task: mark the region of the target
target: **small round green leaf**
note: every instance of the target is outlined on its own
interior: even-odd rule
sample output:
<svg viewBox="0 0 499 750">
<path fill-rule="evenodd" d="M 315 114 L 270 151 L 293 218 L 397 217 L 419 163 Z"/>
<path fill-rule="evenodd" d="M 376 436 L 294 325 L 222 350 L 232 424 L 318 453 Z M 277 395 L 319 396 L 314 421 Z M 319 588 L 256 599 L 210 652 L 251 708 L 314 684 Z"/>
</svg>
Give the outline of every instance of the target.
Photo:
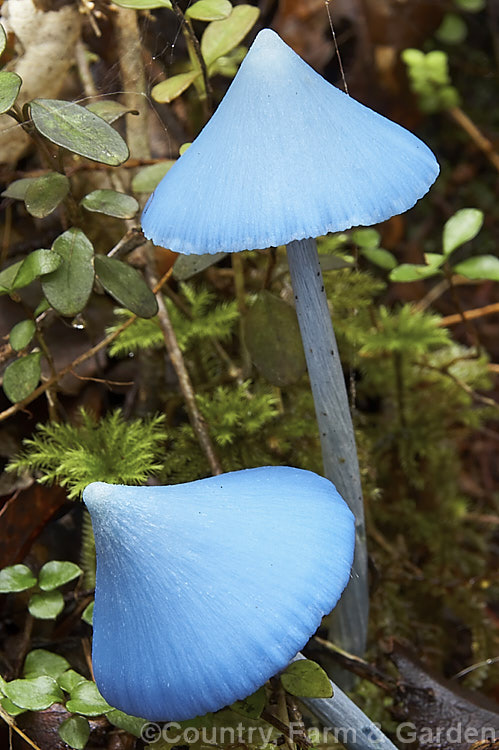
<svg viewBox="0 0 499 750">
<path fill-rule="evenodd" d="M 235 712 L 246 717 L 256 719 L 260 718 L 266 703 L 266 692 L 264 687 L 262 687 L 251 695 L 244 699 L 237 701 L 231 705 L 231 709 Z"/>
<path fill-rule="evenodd" d="M 80 576 L 83 572 L 81 568 L 73 562 L 52 560 L 43 565 L 39 574 L 39 586 L 44 591 L 51 591 L 71 581 Z"/>
<path fill-rule="evenodd" d="M 49 676 L 39 676 L 39 677 L 27 679 L 18 679 L 7 683 L 5 687 L 5 694 L 15 705 L 21 708 L 36 711 L 44 710 L 53 704 L 63 700 L 63 695 L 55 680 Z"/>
<path fill-rule="evenodd" d="M 50 250 L 40 249 L 32 252 L 22 261 L 13 264 L 0 273 L 0 294 L 8 293 L 26 286 L 39 276 L 52 272 L 61 264 L 61 258 Z"/>
<path fill-rule="evenodd" d="M 445 14 L 441 24 L 435 33 L 436 36 L 439 41 L 445 44 L 460 44 L 466 39 L 468 32 L 468 28 L 466 23 L 458 14 L 449 12 Z"/>
<path fill-rule="evenodd" d="M 297 382 L 302 376 L 306 370 L 306 362 L 298 322 L 294 308 L 279 298 L 267 291 L 262 291 L 243 319 L 245 339 L 246 345 L 252 360 L 259 372 L 270 382 L 280 387 Z"/>
<path fill-rule="evenodd" d="M 153 317 L 157 312 L 158 308 L 155 296 L 138 271 L 127 264 L 119 260 L 100 255 L 95 255 L 95 269 L 97 277 L 104 288 L 110 295 L 124 307 L 130 310 L 140 317 L 147 318 Z"/>
<path fill-rule="evenodd" d="M 105 713 L 111 709 L 109 705 L 100 694 L 97 687 L 94 682 L 87 680 L 78 684 L 71 693 L 71 698 L 66 704 L 67 709 L 72 712 L 78 713 L 87 716 L 96 716 Z"/>
<path fill-rule="evenodd" d="M 453 271 L 471 280 L 486 280 L 499 281 L 499 258 L 491 255 L 479 255 L 465 260 L 453 267 Z"/>
<path fill-rule="evenodd" d="M 91 602 L 84 610 L 82 614 L 82 620 L 88 624 L 92 626 L 93 624 L 93 620 L 94 602 Z"/>
<path fill-rule="evenodd" d="M 72 716 L 62 722 L 58 729 L 59 737 L 68 745 L 76 750 L 83 750 L 90 736 L 90 726 L 88 720 L 81 716 Z"/>
<path fill-rule="evenodd" d="M 30 253 L 22 263 L 12 285 L 12 289 L 18 289 L 28 285 L 36 278 L 47 275 L 53 272 L 61 265 L 61 258 L 51 250 L 45 249 L 39 249 Z"/>
<path fill-rule="evenodd" d="M 28 609 L 31 615 L 38 619 L 55 619 L 62 611 L 64 607 L 64 600 L 62 594 L 58 591 L 51 591 L 32 595 L 28 603 Z"/>
<path fill-rule="evenodd" d="M 41 352 L 35 352 L 19 358 L 7 366 L 4 373 L 3 380 L 3 389 L 8 399 L 13 403 L 17 403 L 28 397 L 36 388 L 40 380 L 41 374 L 40 360 L 41 356 Z"/>
<path fill-rule="evenodd" d="M 138 171 L 132 180 L 131 186 L 134 193 L 152 193 L 161 180 L 173 165 L 176 161 L 172 160 L 166 160 L 144 167 Z"/>
<path fill-rule="evenodd" d="M 25 712 L 26 709 L 21 708 L 16 706 L 9 698 L 5 697 L 0 700 L 0 704 L 5 711 L 11 716 L 15 717 Z"/>
<path fill-rule="evenodd" d="M 172 101 L 183 93 L 201 74 L 199 70 L 192 70 L 187 72 L 172 76 L 156 85 L 152 88 L 151 93 L 152 97 L 157 101 L 163 103 L 168 103 Z"/>
<path fill-rule="evenodd" d="M 392 270 L 389 275 L 390 280 L 396 282 L 408 282 L 419 281 L 436 275 L 440 272 L 432 266 L 409 264 L 402 264 Z"/>
<path fill-rule="evenodd" d="M 93 212 L 102 213 L 114 217 L 124 219 L 129 219 L 133 218 L 139 209 L 139 205 L 135 198 L 129 195 L 108 189 L 99 189 L 93 191 L 85 196 L 81 201 L 81 205 L 89 211 Z"/>
<path fill-rule="evenodd" d="M 220 21 L 214 21 L 208 25 L 203 34 L 201 44 L 201 51 L 208 67 L 218 58 L 225 55 L 237 46 L 245 37 L 257 21 L 260 12 L 258 8 L 245 4 L 234 7 L 229 17 Z"/>
<path fill-rule="evenodd" d="M 223 56 L 218 58 L 210 67 L 210 75 L 220 75 L 232 79 L 236 74 L 240 65 L 247 53 L 247 48 L 242 45 L 240 45 Z"/>
<path fill-rule="evenodd" d="M 38 305 L 35 309 L 33 313 L 33 316 L 35 319 L 44 312 L 48 310 L 50 306 L 47 300 L 43 297 L 39 304 Z"/>
<path fill-rule="evenodd" d="M 361 248 L 375 248 L 379 247 L 380 241 L 380 236 L 379 232 L 371 228 L 361 228 L 353 231 L 351 234 L 352 240 Z"/>
<path fill-rule="evenodd" d="M 137 110 L 131 110 L 117 101 L 106 99 L 98 100 L 86 105 L 87 109 L 98 116 L 103 119 L 110 125 L 128 113 L 133 114 L 138 114 Z"/>
<path fill-rule="evenodd" d="M 71 693 L 76 687 L 79 684 L 87 681 L 86 678 L 74 670 L 69 669 L 57 677 L 57 682 L 60 687 L 66 692 Z"/>
<path fill-rule="evenodd" d="M 229 0 L 199 0 L 187 8 L 185 15 L 193 19 L 208 22 L 226 19 L 231 14 L 233 7 Z"/>
<path fill-rule="evenodd" d="M 139 738 L 142 736 L 144 725 L 144 719 L 129 715 L 116 709 L 114 709 L 106 714 L 108 720 L 115 726 Z"/>
<path fill-rule="evenodd" d="M 53 251 L 60 256 L 62 262 L 56 271 L 42 278 L 42 286 L 44 294 L 50 304 L 61 314 L 67 316 L 74 316 L 84 308 L 91 293 L 94 281 L 93 246 L 84 233 L 79 229 L 74 227 L 65 232 L 56 239 L 53 245 Z"/>
<path fill-rule="evenodd" d="M 34 335 L 36 330 L 36 326 L 33 320 L 28 319 L 18 322 L 11 330 L 9 336 L 9 343 L 14 351 L 19 351 L 27 347 Z"/>
<path fill-rule="evenodd" d="M 194 255 L 184 255 L 180 254 L 176 260 L 173 267 L 173 274 L 174 278 L 180 281 L 184 281 L 217 263 L 228 254 L 223 252 L 221 253 Z"/>
<path fill-rule="evenodd" d="M 115 4 L 120 7 L 134 9 L 139 10 L 143 10 L 161 8 L 165 7 L 170 9 L 172 8 L 170 0 L 113 0 Z"/>
<path fill-rule="evenodd" d="M 329 698 L 333 696 L 333 691 L 331 683 L 325 671 L 317 663 L 304 659 L 295 662 L 288 666 L 285 671 L 281 674 L 281 681 L 285 690 L 291 694 L 299 697 L 316 698 Z"/>
<path fill-rule="evenodd" d="M 24 664 L 23 675 L 26 679 L 43 675 L 47 675 L 56 679 L 70 667 L 69 662 L 61 655 L 42 649 L 34 649 L 27 654 Z"/>
<path fill-rule="evenodd" d="M 22 82 L 20 76 L 13 72 L 1 71 L 0 74 L 0 114 L 9 110 L 15 102 L 19 92 Z"/>
<path fill-rule="evenodd" d="M 360 252 L 365 258 L 378 267 L 388 270 L 394 269 L 397 265 L 397 261 L 394 255 L 390 252 L 382 248 L 376 247 L 367 247 L 365 248 L 360 248 Z"/>
<path fill-rule="evenodd" d="M 37 181 L 38 178 L 22 178 L 12 182 L 1 194 L 3 197 L 7 197 L 19 200 L 24 200 L 26 192 L 30 184 Z"/>
<path fill-rule="evenodd" d="M 443 232 L 443 251 L 446 256 L 465 243 L 473 239 L 478 233 L 483 225 L 484 215 L 482 211 L 472 208 L 459 209 L 446 223 Z"/>
<path fill-rule="evenodd" d="M 19 564 L 0 569 L 0 593 L 10 593 L 23 591 L 30 588 L 36 584 L 37 580 L 30 569 L 26 565 Z"/>
<path fill-rule="evenodd" d="M 72 152 L 92 160 L 113 166 L 120 165 L 130 157 L 127 145 L 120 135 L 109 124 L 86 108 L 71 102 L 60 100 L 36 99 L 31 102 L 30 106 L 33 123 L 37 130 L 49 140 L 58 145 Z"/>
<path fill-rule="evenodd" d="M 425 253 L 425 260 L 428 265 L 435 269 L 440 268 L 444 264 L 445 260 L 445 256 L 440 253 L 431 253 L 427 252 L 429 253 Z"/>
<path fill-rule="evenodd" d="M 52 213 L 68 194 L 70 186 L 68 178 L 64 175 L 55 172 L 51 172 L 36 179 L 28 185 L 24 198 L 27 211 L 33 216 L 37 218 L 42 218 Z"/>
</svg>

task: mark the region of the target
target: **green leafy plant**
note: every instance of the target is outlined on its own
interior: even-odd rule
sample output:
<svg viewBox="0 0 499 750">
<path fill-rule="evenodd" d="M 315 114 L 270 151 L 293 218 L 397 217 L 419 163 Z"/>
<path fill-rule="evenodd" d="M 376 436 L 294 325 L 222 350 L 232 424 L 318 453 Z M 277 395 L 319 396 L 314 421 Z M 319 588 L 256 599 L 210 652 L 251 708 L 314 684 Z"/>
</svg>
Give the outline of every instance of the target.
<svg viewBox="0 0 499 750">
<path fill-rule="evenodd" d="M 119 409 L 98 420 L 81 408 L 80 415 L 80 424 L 48 423 L 40 424 L 33 438 L 27 439 L 24 444 L 24 451 L 10 464 L 9 471 L 20 471 L 28 469 L 39 473 L 38 481 L 46 483 L 57 482 L 68 489 L 68 498 L 78 498 L 85 486 L 94 481 L 105 481 L 110 483 L 133 484 L 145 483 L 147 478 L 161 469 L 166 436 L 163 416 L 125 421 Z"/>
<path fill-rule="evenodd" d="M 185 304 L 182 309 L 166 297 L 165 302 L 175 330 L 179 346 L 184 351 L 193 346 L 198 346 L 208 339 L 223 341 L 229 339 L 233 332 L 234 325 L 239 316 L 236 301 L 216 303 L 216 295 L 207 288 L 195 288 L 184 283 L 179 285 Z M 137 319 L 113 341 L 109 349 L 111 356 L 125 356 L 143 349 L 164 347 L 164 338 L 157 318 L 146 319 Z M 125 310 L 117 310 L 118 322 L 107 330 L 111 334 L 119 330 L 122 322 L 130 318 L 130 313 Z"/>
<path fill-rule="evenodd" d="M 455 11 L 450 10 L 445 14 L 441 24 L 435 34 L 439 42 L 450 45 L 457 45 L 461 44 L 466 40 L 468 33 L 468 26 L 463 15 L 469 13 L 477 13 L 484 10 L 486 4 L 485 0 L 454 0 Z"/>
<path fill-rule="evenodd" d="M 64 606 L 64 597 L 58 589 L 62 586 L 80 576 L 83 572 L 80 567 L 70 561 L 58 561 L 54 560 L 44 564 L 36 578 L 27 566 L 20 564 L 7 567 L 0 571 L 0 593 L 12 593 L 35 589 L 31 594 L 28 603 L 28 609 L 33 618 L 53 620 L 62 612 Z"/>
<path fill-rule="evenodd" d="M 61 655 L 42 649 L 34 649 L 27 654 L 21 678 L 7 681 L 0 677 L 0 704 L 5 711 L 12 716 L 16 716 L 26 711 L 42 711 L 56 703 L 64 706 L 69 714 L 58 727 L 59 737 L 75 750 L 84 750 L 90 735 L 90 726 L 87 719 L 98 716 L 105 716 L 111 724 L 139 737 L 144 723 L 142 719 L 129 716 L 111 707 L 100 694 L 94 682 L 72 669 L 68 661 Z"/>
<path fill-rule="evenodd" d="M 401 264 L 391 270 L 390 277 L 391 281 L 406 282 L 416 281 L 446 274 L 458 274 L 470 280 L 486 280 L 499 281 L 499 259 L 492 255 L 475 255 L 455 263 L 452 258 L 453 253 L 478 235 L 484 220 L 483 212 L 477 209 L 465 208 L 457 211 L 445 224 L 442 239 L 442 253 L 425 253 L 426 264 Z"/>
<path fill-rule="evenodd" d="M 435 50 L 425 53 L 420 50 L 410 48 L 402 51 L 402 60 L 406 64 L 412 89 L 417 94 L 420 108 L 425 112 L 431 113 L 459 105 L 460 99 L 457 89 L 452 85 L 448 67 L 448 57 L 446 53 L 440 50 Z"/>
</svg>

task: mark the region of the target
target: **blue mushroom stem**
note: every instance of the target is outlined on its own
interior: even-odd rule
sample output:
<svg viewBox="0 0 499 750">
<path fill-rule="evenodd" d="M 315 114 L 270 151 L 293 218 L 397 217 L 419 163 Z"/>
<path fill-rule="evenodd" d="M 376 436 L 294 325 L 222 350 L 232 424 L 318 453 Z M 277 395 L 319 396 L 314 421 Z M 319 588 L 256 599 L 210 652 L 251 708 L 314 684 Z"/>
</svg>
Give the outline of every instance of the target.
<svg viewBox="0 0 499 750">
<path fill-rule="evenodd" d="M 350 581 L 331 617 L 330 638 L 352 654 L 363 655 L 366 643 L 369 607 L 367 577 L 367 553 L 362 492 L 355 440 L 346 387 L 323 281 L 315 239 L 308 239 L 291 241 L 287 246 L 287 256 L 294 293 L 296 309 L 304 347 L 319 430 L 325 476 L 333 483 L 352 511 L 356 520 L 356 539 L 355 554 Z"/>
<path fill-rule="evenodd" d="M 366 715 L 335 683 L 331 682 L 334 697 L 325 699 L 300 698 L 301 701 L 312 715 L 319 719 L 323 726 L 331 730 L 339 742 L 348 750 L 397 750 L 396 747 Z M 297 661 L 304 658 L 300 652 L 292 661 Z"/>
</svg>

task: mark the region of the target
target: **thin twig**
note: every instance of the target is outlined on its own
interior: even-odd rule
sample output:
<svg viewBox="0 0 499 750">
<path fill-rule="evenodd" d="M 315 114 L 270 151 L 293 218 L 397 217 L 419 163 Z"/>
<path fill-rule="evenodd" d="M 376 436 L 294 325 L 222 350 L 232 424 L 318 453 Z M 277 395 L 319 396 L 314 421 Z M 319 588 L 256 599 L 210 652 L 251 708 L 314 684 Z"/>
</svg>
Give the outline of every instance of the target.
<svg viewBox="0 0 499 750">
<path fill-rule="evenodd" d="M 463 317 L 467 320 L 477 319 L 492 314 L 499 313 L 499 303 L 493 303 L 480 308 L 476 308 L 469 310 L 465 310 L 458 314 L 455 314 L 444 317 L 440 320 L 438 325 L 442 327 L 450 326 L 462 322 Z"/>
<path fill-rule="evenodd" d="M 96 353 L 105 348 L 113 341 L 137 319 L 138 315 L 133 315 L 111 333 L 95 345 L 64 367 L 55 375 L 50 377 L 46 380 L 27 397 L 0 413 L 0 423 L 24 408 L 56 383 L 65 375 L 69 373 L 76 367 L 94 356 Z M 166 282 L 172 273 L 172 269 L 169 269 L 153 289 L 156 294 Z"/>
<path fill-rule="evenodd" d="M 444 272 L 449 285 L 449 289 L 455 306 L 458 311 L 459 316 L 464 325 L 467 334 L 471 344 L 476 347 L 477 353 L 480 349 L 480 342 L 478 334 L 475 328 L 464 315 L 464 311 L 462 307 L 460 299 L 453 281 L 453 276 L 451 268 L 446 263 L 444 266 Z"/>
<path fill-rule="evenodd" d="M 138 247 L 146 243 L 146 241 L 140 229 L 133 227 L 127 231 L 123 237 L 119 241 L 107 254 L 107 257 L 112 257 L 116 256 L 120 258 L 126 255 Z"/>
<path fill-rule="evenodd" d="M 223 473 L 205 422 L 197 406 L 193 386 L 182 355 L 162 294 L 158 292 L 156 296 L 158 307 L 158 321 L 163 334 L 167 351 L 171 362 L 176 372 L 181 390 L 184 397 L 186 407 L 192 427 L 200 445 L 209 463 L 212 474 L 217 475 Z M 156 286 L 154 272 L 150 268 L 148 274 L 152 285 Z"/>
<path fill-rule="evenodd" d="M 98 92 L 90 70 L 86 47 L 81 37 L 77 42 L 75 48 L 75 57 L 79 76 L 83 86 L 86 97 L 93 98 L 98 96 Z"/>
<path fill-rule="evenodd" d="M 450 365 L 443 369 L 439 367 L 431 365 L 427 363 L 421 363 L 420 366 L 447 376 L 461 389 L 474 400 L 485 405 L 493 408 L 499 411 L 499 403 L 493 399 L 482 395 L 476 392 L 466 383 L 449 371 Z"/>
<path fill-rule="evenodd" d="M 344 69 L 341 55 L 336 34 L 333 22 L 330 8 L 330 4 L 331 0 L 325 0 L 326 9 L 335 49 L 335 53 L 338 60 L 340 72 L 344 88 L 346 94 L 349 95 L 349 91 Z"/>
<path fill-rule="evenodd" d="M 423 298 L 414 305 L 415 309 L 423 311 L 427 309 L 441 296 L 449 290 L 449 287 L 447 279 L 443 279 L 433 286 Z M 458 275 L 456 275 L 451 278 L 455 287 L 460 285 L 471 284 L 476 284 L 477 282 Z"/>
<path fill-rule="evenodd" d="M 458 107 L 454 107 L 447 110 L 449 115 L 468 135 L 475 144 L 487 157 L 499 173 L 499 155 L 495 150 L 491 141 L 485 137 L 472 120 L 467 116 L 463 110 Z"/>
<path fill-rule="evenodd" d="M 173 10 L 182 26 L 185 27 L 187 35 L 191 43 L 202 73 L 203 81 L 206 93 L 206 99 L 207 115 L 210 116 L 213 106 L 213 92 L 208 73 L 207 67 L 201 51 L 201 47 L 198 39 L 195 34 L 190 21 L 185 15 L 178 4 L 177 0 L 171 0 Z"/>
<path fill-rule="evenodd" d="M 56 370 L 53 357 L 46 343 L 44 335 L 41 326 L 38 326 L 36 332 L 36 337 L 44 356 L 47 361 L 50 371 L 52 377 L 56 376 Z M 48 388 L 46 394 L 48 405 L 50 422 L 58 421 L 57 398 L 57 392 L 55 388 Z"/>
<path fill-rule="evenodd" d="M 242 380 L 242 370 L 233 361 L 220 342 L 214 337 L 210 337 L 211 344 L 218 355 L 225 362 L 230 377 L 228 383 L 235 379 L 240 383 Z M 163 292 L 166 296 L 168 296 L 185 317 L 192 321 L 192 315 L 187 305 L 182 299 L 170 286 L 166 286 Z"/>
<path fill-rule="evenodd" d="M 396 680 L 365 660 L 357 656 L 346 651 L 335 644 L 318 636 L 314 636 L 313 641 L 318 644 L 333 656 L 341 665 L 363 679 L 367 679 L 374 684 L 388 692 L 396 686 Z"/>
<path fill-rule="evenodd" d="M 17 726 L 13 717 L 11 717 L 0 705 L 0 718 L 2 718 L 9 727 L 9 728 L 15 732 L 31 747 L 35 750 L 41 750 L 41 748 L 35 743 Z"/>
<path fill-rule="evenodd" d="M 110 386 L 125 386 L 129 387 L 134 385 L 134 381 L 116 381 L 107 379 L 99 378 L 88 376 L 83 376 L 73 371 L 71 374 L 78 379 L 85 381 L 89 381 L 104 384 Z"/>
</svg>

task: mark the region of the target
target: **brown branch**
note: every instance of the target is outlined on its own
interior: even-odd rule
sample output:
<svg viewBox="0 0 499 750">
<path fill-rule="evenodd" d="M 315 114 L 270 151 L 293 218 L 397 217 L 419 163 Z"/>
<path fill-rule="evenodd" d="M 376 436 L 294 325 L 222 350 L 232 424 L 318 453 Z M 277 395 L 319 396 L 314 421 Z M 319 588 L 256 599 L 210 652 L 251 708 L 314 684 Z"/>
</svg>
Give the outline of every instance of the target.
<svg viewBox="0 0 499 750">
<path fill-rule="evenodd" d="M 47 390 L 57 383 L 62 377 L 70 372 L 76 367 L 85 361 L 93 357 L 96 353 L 105 348 L 113 341 L 136 320 L 138 316 L 133 315 L 128 319 L 114 331 L 63 368 L 53 376 L 50 377 L 39 386 L 27 397 L 0 413 L 0 423 L 24 408 Z M 168 279 L 172 272 L 170 268 L 152 290 L 157 293 Z"/>
<path fill-rule="evenodd" d="M 435 371 L 450 378 L 455 384 L 474 400 L 485 405 L 493 408 L 499 411 L 499 403 L 493 399 L 482 395 L 474 391 L 472 387 L 458 377 L 451 373 L 448 368 L 453 364 L 451 363 L 442 369 L 442 368 L 425 363 L 421 363 L 420 366 L 432 371 Z"/>
<path fill-rule="evenodd" d="M 201 69 L 206 95 L 206 102 L 207 116 L 209 117 L 212 111 L 213 105 L 213 91 L 209 79 L 207 67 L 201 51 L 201 47 L 199 41 L 194 32 L 191 22 L 184 14 L 178 4 L 177 0 L 171 0 L 173 10 L 182 26 L 184 26 L 188 37 L 191 43 L 198 62 Z"/>
<path fill-rule="evenodd" d="M 133 227 L 126 232 L 125 234 L 111 250 L 107 253 L 107 257 L 116 257 L 121 258 L 146 242 L 145 238 L 140 229 Z"/>
<path fill-rule="evenodd" d="M 458 107 L 454 107 L 447 110 L 449 115 L 467 134 L 475 144 L 487 157 L 499 173 L 499 155 L 495 150 L 491 141 L 483 135 L 483 134 L 463 110 Z"/>
<path fill-rule="evenodd" d="M 362 678 L 368 680 L 379 687 L 388 692 L 394 688 L 396 682 L 393 677 L 383 672 L 373 665 L 361 658 L 342 649 L 338 645 L 314 635 L 313 642 L 318 644 L 331 655 L 341 666 Z"/>
<path fill-rule="evenodd" d="M 499 303 L 494 303 L 482 307 L 463 311 L 462 313 L 450 315 L 442 318 L 439 322 L 438 326 L 445 327 L 463 322 L 463 318 L 469 320 L 480 318 L 492 314 L 499 313 Z"/>
<path fill-rule="evenodd" d="M 196 401 L 194 389 L 181 352 L 162 294 L 157 291 L 156 296 L 158 307 L 158 321 L 163 334 L 168 355 L 177 375 L 179 383 L 184 399 L 190 422 L 199 443 L 208 461 L 213 475 L 221 474 L 222 470 L 204 419 L 199 411 Z M 156 279 L 153 271 L 149 269 L 148 274 L 153 286 Z"/>
<path fill-rule="evenodd" d="M 478 333 L 473 324 L 470 324 L 469 319 L 465 316 L 457 290 L 454 284 L 452 270 L 447 262 L 444 265 L 444 273 L 449 285 L 449 289 L 455 306 L 458 312 L 458 316 L 463 323 L 470 342 L 476 349 L 478 353 L 480 350 L 480 341 Z"/>
<path fill-rule="evenodd" d="M 41 748 L 28 737 L 15 723 L 15 719 L 11 716 L 0 706 L 0 718 L 8 725 L 10 729 L 17 733 L 27 744 L 35 750 L 41 750 Z"/>
</svg>

